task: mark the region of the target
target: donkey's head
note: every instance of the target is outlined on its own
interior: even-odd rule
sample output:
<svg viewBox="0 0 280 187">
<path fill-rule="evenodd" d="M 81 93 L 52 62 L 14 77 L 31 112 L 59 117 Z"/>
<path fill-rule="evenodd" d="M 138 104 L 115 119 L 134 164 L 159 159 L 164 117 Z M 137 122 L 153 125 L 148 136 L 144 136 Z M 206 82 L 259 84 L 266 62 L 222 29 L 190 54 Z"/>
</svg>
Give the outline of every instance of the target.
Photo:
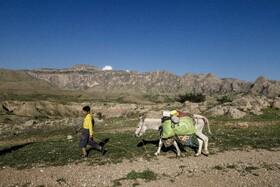
<svg viewBox="0 0 280 187">
<path fill-rule="evenodd" d="M 146 130 L 146 128 L 144 124 L 145 118 L 145 116 L 143 115 L 139 117 L 139 121 L 140 120 L 138 124 L 137 125 L 135 132 L 135 136 L 138 137 L 142 136 L 145 132 Z"/>
</svg>

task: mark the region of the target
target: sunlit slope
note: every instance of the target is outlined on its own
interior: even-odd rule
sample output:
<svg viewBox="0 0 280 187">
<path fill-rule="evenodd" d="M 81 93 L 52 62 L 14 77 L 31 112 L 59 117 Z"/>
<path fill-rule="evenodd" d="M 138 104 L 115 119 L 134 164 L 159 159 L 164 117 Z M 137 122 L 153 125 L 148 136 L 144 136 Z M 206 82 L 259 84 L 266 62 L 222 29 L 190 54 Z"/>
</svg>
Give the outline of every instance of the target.
<svg viewBox="0 0 280 187">
<path fill-rule="evenodd" d="M 76 91 L 70 91 L 64 90 L 46 81 L 34 78 L 25 72 L 27 71 L 19 70 L 12 70 L 0 69 L 0 101 L 11 100 L 45 100 L 55 100 L 68 102 L 87 97 L 85 93 Z"/>
<path fill-rule="evenodd" d="M 26 91 L 33 90 L 31 91 L 37 90 L 35 91 L 44 90 L 55 90 L 59 89 L 59 88 L 45 81 L 34 78 L 26 73 L 26 71 L 18 70 L 12 70 L 0 69 L 0 88 L 2 91 L 5 90 L 22 90 Z"/>
</svg>

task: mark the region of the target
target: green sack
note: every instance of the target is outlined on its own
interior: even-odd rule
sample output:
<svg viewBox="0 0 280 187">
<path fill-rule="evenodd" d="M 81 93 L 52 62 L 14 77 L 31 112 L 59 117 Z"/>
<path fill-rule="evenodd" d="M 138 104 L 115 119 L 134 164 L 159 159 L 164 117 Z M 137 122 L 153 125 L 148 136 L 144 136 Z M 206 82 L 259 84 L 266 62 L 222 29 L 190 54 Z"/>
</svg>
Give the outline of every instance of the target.
<svg viewBox="0 0 280 187">
<path fill-rule="evenodd" d="M 172 125 L 171 120 L 167 120 L 163 122 L 162 125 L 162 136 L 160 137 L 165 138 L 169 138 L 175 136 L 174 129 L 173 127 L 172 129 Z"/>
<path fill-rule="evenodd" d="M 174 131 L 176 135 L 180 136 L 185 135 L 189 135 L 195 133 L 196 130 L 194 124 L 193 119 L 190 117 L 181 117 L 178 124 L 175 124 L 175 126 Z"/>
</svg>

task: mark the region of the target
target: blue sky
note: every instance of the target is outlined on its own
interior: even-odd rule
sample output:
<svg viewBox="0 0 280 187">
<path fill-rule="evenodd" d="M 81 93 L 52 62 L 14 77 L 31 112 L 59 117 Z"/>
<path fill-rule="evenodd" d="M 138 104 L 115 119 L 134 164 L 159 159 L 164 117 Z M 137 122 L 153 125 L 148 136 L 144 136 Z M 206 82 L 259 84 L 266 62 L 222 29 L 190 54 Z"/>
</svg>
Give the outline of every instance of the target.
<svg viewBox="0 0 280 187">
<path fill-rule="evenodd" d="M 220 78 L 235 78 L 248 81 L 253 81 L 262 75 L 272 80 L 280 80 L 280 0 L 167 0 L 0 0 L 0 68 L 9 69 L 27 69 L 32 70 L 38 68 L 67 68 L 77 64 L 85 64 L 94 65 L 100 68 L 110 66 L 115 70 L 135 70 L 142 73 L 159 70 L 165 70 L 177 75 L 183 75 L 190 72 L 195 74 L 214 73 Z"/>
</svg>

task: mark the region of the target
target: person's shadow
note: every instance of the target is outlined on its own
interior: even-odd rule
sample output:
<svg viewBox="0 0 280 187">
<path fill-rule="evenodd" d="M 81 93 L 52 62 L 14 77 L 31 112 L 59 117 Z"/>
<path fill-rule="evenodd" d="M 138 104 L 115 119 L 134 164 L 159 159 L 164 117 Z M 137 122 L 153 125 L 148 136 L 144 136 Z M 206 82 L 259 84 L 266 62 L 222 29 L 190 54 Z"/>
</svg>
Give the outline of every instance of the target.
<svg viewBox="0 0 280 187">
<path fill-rule="evenodd" d="M 9 148 L 1 150 L 0 152 L 0 156 L 7 154 L 22 148 L 28 145 L 33 144 L 33 142 L 28 142 L 30 143 L 26 143 L 19 145 L 13 146 Z"/>
</svg>

